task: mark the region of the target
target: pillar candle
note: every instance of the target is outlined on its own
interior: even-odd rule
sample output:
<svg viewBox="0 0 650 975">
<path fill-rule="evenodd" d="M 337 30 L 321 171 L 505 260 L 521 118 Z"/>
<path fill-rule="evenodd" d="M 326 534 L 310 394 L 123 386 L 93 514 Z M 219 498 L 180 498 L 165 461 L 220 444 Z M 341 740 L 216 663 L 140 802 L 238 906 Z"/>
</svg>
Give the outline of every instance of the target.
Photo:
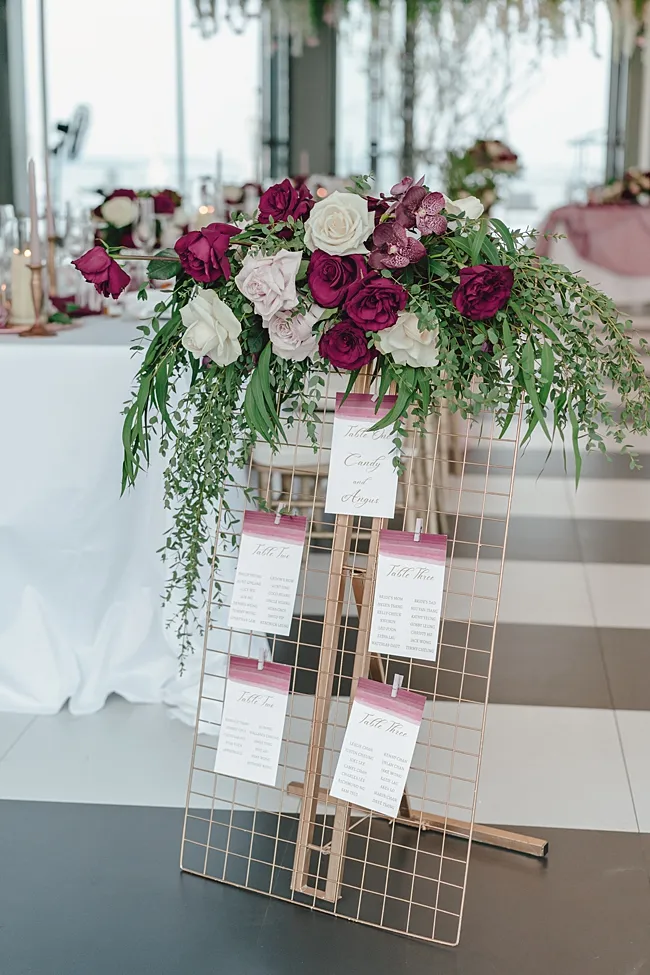
<svg viewBox="0 0 650 975">
<path fill-rule="evenodd" d="M 47 238 L 50 240 L 54 239 L 56 235 L 53 206 L 52 208 L 49 166 L 49 159 L 46 149 L 45 162 L 46 194 L 46 211 L 47 233 Z"/>
<path fill-rule="evenodd" d="M 34 160 L 30 158 L 28 166 L 29 188 L 30 218 L 31 227 L 30 230 L 30 239 L 31 257 L 33 265 L 38 265 L 42 262 L 38 223 L 38 212 L 36 191 L 35 170 Z"/>
<path fill-rule="evenodd" d="M 32 273 L 30 267 L 32 258 L 29 252 L 25 253 L 16 250 L 12 255 L 11 262 L 11 312 L 10 321 L 11 325 L 33 324 L 35 320 L 35 314 L 31 288 Z"/>
</svg>

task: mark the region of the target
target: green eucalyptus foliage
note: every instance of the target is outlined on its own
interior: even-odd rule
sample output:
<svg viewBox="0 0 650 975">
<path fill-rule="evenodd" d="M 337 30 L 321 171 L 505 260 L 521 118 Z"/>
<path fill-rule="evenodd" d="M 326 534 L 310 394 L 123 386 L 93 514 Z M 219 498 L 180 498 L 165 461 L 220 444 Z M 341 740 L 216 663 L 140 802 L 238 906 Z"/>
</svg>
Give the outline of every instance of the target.
<svg viewBox="0 0 650 975">
<path fill-rule="evenodd" d="M 632 323 L 621 321 L 612 301 L 565 268 L 535 254 L 530 234 L 512 233 L 499 220 L 457 221 L 455 229 L 443 236 L 425 238 L 428 258 L 399 272 L 399 280 L 409 292 L 408 311 L 417 314 L 421 328 L 435 329 L 440 364 L 434 369 L 416 369 L 381 355 L 373 362 L 378 404 L 394 383 L 398 403 L 377 426 L 393 426 L 396 444 L 402 443 L 407 412 L 423 430 L 426 417 L 442 403 L 467 419 L 492 410 L 502 431 L 506 431 L 522 403 L 525 442 L 538 426 L 549 438 L 569 442 L 578 479 L 584 451 L 606 450 L 605 438 L 613 438 L 635 460 L 625 444 L 629 434 L 647 434 L 650 424 L 650 385 L 628 335 Z M 319 401 L 329 366 L 323 360 L 288 361 L 273 355 L 266 330 L 232 279 L 212 285 L 242 323 L 242 357 L 228 367 L 203 366 L 183 348 L 181 310 L 199 287 L 174 264 L 175 286 L 168 300 L 160 304 L 152 324 L 140 326 L 142 358 L 132 399 L 125 407 L 123 489 L 133 484 L 156 448 L 166 457 L 165 502 L 174 519 L 163 550 L 169 573 L 167 596 L 174 601 L 182 657 L 191 650 L 191 630 L 203 615 L 201 567 L 214 556 L 213 520 L 218 517 L 220 545 L 234 544 L 227 490 L 234 471 L 247 465 L 254 442 L 261 439 L 277 448 L 284 438 L 284 426 L 300 415 L 313 442 L 317 442 Z M 487 322 L 470 321 L 459 314 L 451 301 L 461 268 L 482 263 L 511 266 L 515 283 L 508 305 Z M 251 225 L 231 242 L 237 248 L 232 259 L 234 276 L 248 247 L 263 253 L 303 248 L 303 224 Z M 329 308 L 314 329 L 320 334 L 340 318 L 340 312 Z M 301 309 L 309 303 L 304 261 L 298 277 Z M 160 254 L 150 268 L 153 277 L 166 276 L 159 264 L 171 254 Z M 276 236 L 287 225 L 295 232 L 289 242 Z M 613 390 L 618 400 L 616 407 L 609 401 Z M 249 491 L 249 501 L 261 504 Z"/>
</svg>

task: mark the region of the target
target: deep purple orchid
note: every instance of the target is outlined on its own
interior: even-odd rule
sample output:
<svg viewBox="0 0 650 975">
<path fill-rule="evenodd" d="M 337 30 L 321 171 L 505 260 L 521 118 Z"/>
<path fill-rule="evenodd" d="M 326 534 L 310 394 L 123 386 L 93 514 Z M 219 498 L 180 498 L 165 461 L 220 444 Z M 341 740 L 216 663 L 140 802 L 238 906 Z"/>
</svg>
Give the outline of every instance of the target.
<svg viewBox="0 0 650 975">
<path fill-rule="evenodd" d="M 424 186 L 417 184 L 412 186 L 405 192 L 396 208 L 395 215 L 396 221 L 401 225 L 408 228 L 416 227 L 423 235 L 434 234 L 441 235 L 447 230 L 447 221 L 440 211 L 444 208 L 445 198 L 441 192 L 429 192 Z"/>
<path fill-rule="evenodd" d="M 369 266 L 375 270 L 388 269 L 401 269 L 426 257 L 426 249 L 420 241 L 408 235 L 405 229 L 395 221 L 391 220 L 380 224 L 375 230 L 373 236 L 374 248 L 368 259 Z"/>
<path fill-rule="evenodd" d="M 416 183 L 413 178 L 409 176 L 405 177 L 392 187 L 390 191 L 392 196 L 399 201 L 412 187 L 420 187 L 423 185 L 425 177 L 423 175 Z"/>
</svg>

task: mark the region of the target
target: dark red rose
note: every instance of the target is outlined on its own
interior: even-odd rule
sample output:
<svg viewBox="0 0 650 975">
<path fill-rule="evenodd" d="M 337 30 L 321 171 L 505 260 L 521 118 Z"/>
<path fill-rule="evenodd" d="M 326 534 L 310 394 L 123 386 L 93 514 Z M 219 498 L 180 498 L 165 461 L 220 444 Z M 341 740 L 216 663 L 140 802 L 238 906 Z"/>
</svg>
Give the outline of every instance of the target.
<svg viewBox="0 0 650 975">
<path fill-rule="evenodd" d="M 310 290 L 316 303 L 323 308 L 330 308 L 337 307 L 342 304 L 349 287 L 367 274 L 367 265 L 365 259 L 362 255 L 354 255 L 344 256 L 330 255 L 317 249 L 311 256 L 307 272 L 307 279 Z"/>
<path fill-rule="evenodd" d="M 336 324 L 328 331 L 324 333 L 319 342 L 319 353 L 323 358 L 328 360 L 334 368 L 353 371 L 360 368 L 371 361 L 377 354 L 376 350 L 368 346 L 368 341 L 363 328 L 348 320 L 344 320 Z"/>
<path fill-rule="evenodd" d="M 240 229 L 231 225 L 220 223 L 213 223 L 202 229 L 185 234 L 176 241 L 174 247 L 179 257 L 183 270 L 195 280 L 202 283 L 211 283 L 222 277 L 228 280 L 231 274 L 230 263 L 226 255 L 231 237 L 241 233 Z"/>
<path fill-rule="evenodd" d="M 384 277 L 373 271 L 348 289 L 344 305 L 344 312 L 351 320 L 367 331 L 379 331 L 394 325 L 400 311 L 404 310 L 408 297 L 406 290 L 397 282 L 390 278 Z"/>
<path fill-rule="evenodd" d="M 309 213 L 315 202 L 307 186 L 303 184 L 296 188 L 288 178 L 287 178 L 281 182 L 272 186 L 262 194 L 259 204 L 259 223 L 270 223 L 271 217 L 275 223 L 285 221 L 290 217 L 297 219 L 304 219 Z"/>
<path fill-rule="evenodd" d="M 58 313 L 69 315 L 67 316 L 72 319 L 81 317 L 85 317 L 102 313 L 101 310 L 94 310 L 84 306 L 77 305 L 75 295 L 64 296 L 50 295 L 49 298 L 51 303 Z"/>
<path fill-rule="evenodd" d="M 110 297 L 117 299 L 130 283 L 130 277 L 114 259 L 110 257 L 104 248 L 98 245 L 92 248 L 73 263 L 88 282 L 93 284 L 97 291 L 105 297 Z"/>
<path fill-rule="evenodd" d="M 512 269 L 507 266 L 478 265 L 460 270 L 460 282 L 453 295 L 453 304 L 462 316 L 475 321 L 490 319 L 508 303 L 515 278 Z"/>
<path fill-rule="evenodd" d="M 172 215 L 180 204 L 180 196 L 174 191 L 169 189 L 165 189 L 153 195 L 155 215 Z"/>
</svg>

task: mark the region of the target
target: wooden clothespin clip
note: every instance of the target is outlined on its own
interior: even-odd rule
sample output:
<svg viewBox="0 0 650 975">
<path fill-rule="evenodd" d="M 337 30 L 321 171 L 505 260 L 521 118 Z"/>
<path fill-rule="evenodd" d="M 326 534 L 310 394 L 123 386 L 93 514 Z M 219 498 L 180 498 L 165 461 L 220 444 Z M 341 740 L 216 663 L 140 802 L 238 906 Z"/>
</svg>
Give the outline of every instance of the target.
<svg viewBox="0 0 650 975">
<path fill-rule="evenodd" d="M 266 659 L 269 654 L 268 647 L 264 645 L 261 645 L 258 654 L 258 669 L 259 671 L 263 670 Z"/>
<path fill-rule="evenodd" d="M 276 526 L 280 524 L 281 518 L 282 516 L 281 511 L 281 507 L 283 506 L 279 505 L 277 510 L 276 513 L 274 523 Z"/>
<path fill-rule="evenodd" d="M 396 698 L 399 690 L 403 683 L 404 678 L 402 674 L 395 674 L 394 676 L 391 694 L 391 698 Z"/>
<path fill-rule="evenodd" d="M 419 518 L 416 521 L 414 537 L 414 542 L 419 542 L 421 537 L 421 533 L 423 528 L 423 519 Z"/>
</svg>

